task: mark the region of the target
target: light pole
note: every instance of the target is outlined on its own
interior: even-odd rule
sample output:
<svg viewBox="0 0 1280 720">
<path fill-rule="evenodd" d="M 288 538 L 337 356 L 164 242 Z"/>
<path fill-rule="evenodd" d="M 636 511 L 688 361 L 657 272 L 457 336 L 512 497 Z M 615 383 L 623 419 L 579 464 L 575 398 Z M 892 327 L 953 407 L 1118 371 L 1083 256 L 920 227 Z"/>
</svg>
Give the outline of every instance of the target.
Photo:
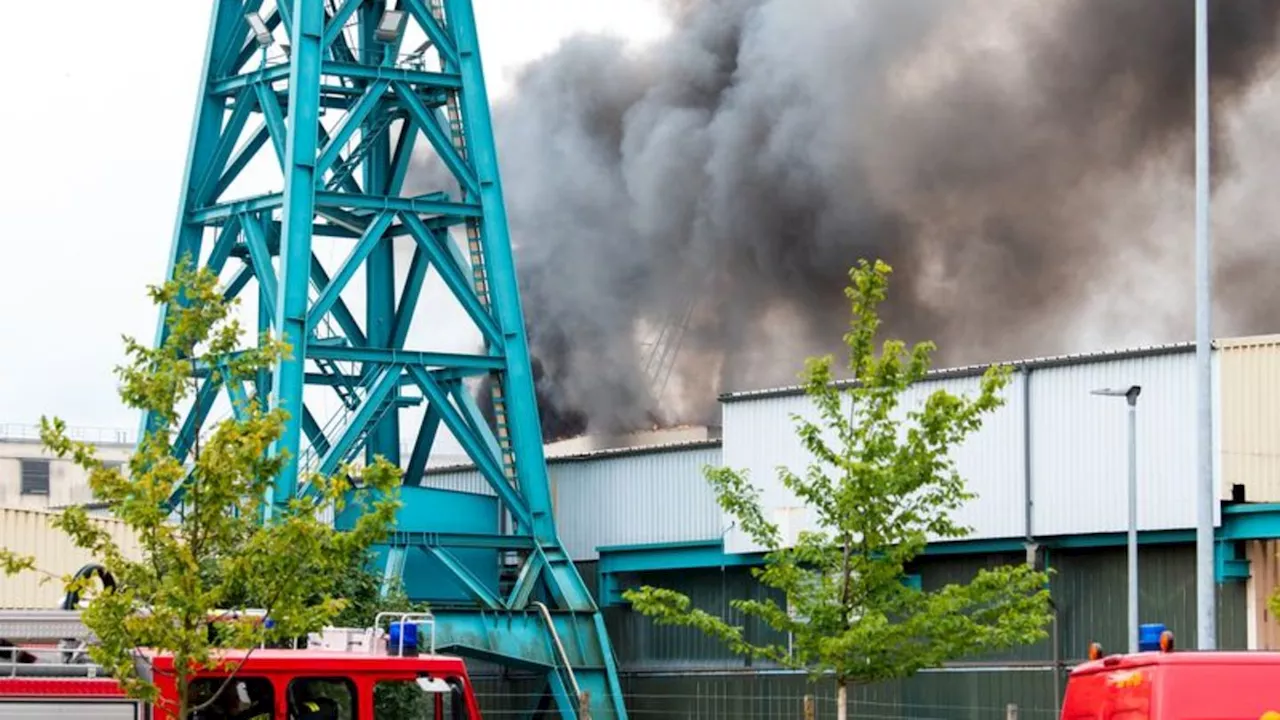
<svg viewBox="0 0 1280 720">
<path fill-rule="evenodd" d="M 1138 653 L 1139 638 L 1138 582 L 1137 515 L 1137 469 L 1136 446 L 1136 404 L 1141 391 L 1141 386 L 1134 385 L 1124 389 L 1101 389 L 1090 391 L 1095 395 L 1125 398 L 1129 407 L 1128 414 L 1128 619 L 1129 653 Z"/>
<path fill-rule="evenodd" d="M 1214 509 L 1218 501 L 1213 463 L 1212 430 L 1212 272 L 1210 212 L 1211 194 L 1210 94 L 1208 16 L 1208 0 L 1196 0 L 1195 7 L 1195 194 L 1196 340 L 1197 390 L 1196 394 L 1197 438 L 1196 606 L 1199 650 L 1216 649 L 1216 609 L 1214 563 Z"/>
</svg>

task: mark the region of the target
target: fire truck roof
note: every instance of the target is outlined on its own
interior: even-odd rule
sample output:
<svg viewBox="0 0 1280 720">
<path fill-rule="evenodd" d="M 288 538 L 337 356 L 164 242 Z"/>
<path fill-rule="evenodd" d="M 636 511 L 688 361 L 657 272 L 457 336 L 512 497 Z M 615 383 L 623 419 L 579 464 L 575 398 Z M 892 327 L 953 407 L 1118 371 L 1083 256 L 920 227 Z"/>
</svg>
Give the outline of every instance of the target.
<svg viewBox="0 0 1280 720">
<path fill-rule="evenodd" d="M 303 663 L 309 674 L 315 671 L 339 671 L 345 674 L 364 672 L 395 672 L 416 673 L 426 671 L 441 673 L 464 672 L 465 668 L 463 661 L 459 657 L 427 654 L 407 656 L 326 650 L 300 649 L 256 649 L 252 650 L 228 650 L 220 652 L 224 663 L 243 663 L 241 670 L 266 671 L 297 671 Z M 172 668 L 172 657 L 167 654 L 153 654 L 152 658 L 156 666 L 162 669 Z"/>
<path fill-rule="evenodd" d="M 1129 655 L 1114 655 L 1080 664 L 1072 670 L 1072 675 L 1079 675 L 1157 665 L 1261 665 L 1280 667 L 1280 652 L 1244 651 L 1188 651 L 1186 652 L 1146 652 Z"/>
</svg>

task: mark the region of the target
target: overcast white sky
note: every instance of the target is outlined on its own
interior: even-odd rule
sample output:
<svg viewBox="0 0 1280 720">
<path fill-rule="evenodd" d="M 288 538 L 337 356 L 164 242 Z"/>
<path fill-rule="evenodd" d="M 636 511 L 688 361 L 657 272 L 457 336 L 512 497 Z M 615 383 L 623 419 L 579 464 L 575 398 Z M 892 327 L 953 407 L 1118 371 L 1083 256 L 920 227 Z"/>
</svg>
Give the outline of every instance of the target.
<svg viewBox="0 0 1280 720">
<path fill-rule="evenodd" d="M 0 45 L 0 65 L 39 71 L 9 74 L 6 80 L 9 101 L 0 116 L 0 133 L 7 141 L 0 220 L 3 267 L 0 284 L 0 423 L 33 423 L 43 414 L 58 414 L 73 425 L 135 429 L 136 416 L 119 405 L 112 369 L 121 357 L 121 333 L 149 339 L 154 329 L 154 314 L 144 287 L 161 279 L 169 248 L 211 4 L 210 0 L 135 0 L 127 6 L 95 0 L 62 0 L 52 26 L 44 3 L 6 3 L 7 41 Z M 667 31 L 659 0 L 475 0 L 490 95 L 500 99 L 520 66 L 548 52 L 575 32 L 603 30 L 643 44 Z M 62 46 L 52 53 L 26 28 L 59 33 Z"/>
</svg>

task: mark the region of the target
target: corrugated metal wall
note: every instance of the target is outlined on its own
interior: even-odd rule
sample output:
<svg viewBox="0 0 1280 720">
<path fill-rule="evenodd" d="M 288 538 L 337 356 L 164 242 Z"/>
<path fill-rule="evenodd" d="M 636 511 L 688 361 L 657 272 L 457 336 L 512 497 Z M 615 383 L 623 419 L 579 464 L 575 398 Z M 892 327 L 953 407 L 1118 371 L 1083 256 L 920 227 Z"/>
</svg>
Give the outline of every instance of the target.
<svg viewBox="0 0 1280 720">
<path fill-rule="evenodd" d="M 659 452 L 648 452 L 566 462 L 555 462 L 550 465 L 559 533 L 566 549 L 574 560 L 592 560 L 598 557 L 597 547 L 647 543 L 661 543 L 713 539 L 721 535 L 720 512 L 714 495 L 702 473 L 702 467 L 720 462 L 719 447 L 700 447 Z"/>
<path fill-rule="evenodd" d="M 492 496 L 496 494 L 488 483 L 478 471 L 473 468 L 452 468 L 441 471 L 429 471 L 425 474 L 421 486 L 429 488 L 472 493 Z"/>
<path fill-rule="evenodd" d="M 74 573 L 93 559 L 90 553 L 74 546 L 62 531 L 53 527 L 49 522 L 56 514 L 42 511 L 6 508 L 0 508 L 0 546 L 21 555 L 35 556 L 39 569 L 57 576 Z M 51 609 L 57 607 L 65 594 L 60 582 L 56 580 L 41 584 L 42 575 L 32 572 L 26 572 L 10 577 L 0 575 L 0 609 Z M 127 553 L 136 555 L 138 548 L 137 542 L 122 521 L 108 518 L 95 518 L 93 522 L 108 531 L 113 539 Z"/>
<path fill-rule="evenodd" d="M 1280 502 L 1280 335 L 1220 341 L 1218 354 L 1220 369 L 1219 396 L 1221 427 L 1220 471 L 1224 498 L 1230 497 L 1231 485 L 1238 484 L 1246 485 L 1246 499 L 1251 502 Z"/>
<path fill-rule="evenodd" d="M 596 560 L 599 546 L 676 542 L 717 539 L 722 531 L 720 509 L 702 471 L 704 466 L 720 464 L 720 447 L 701 445 L 552 459 L 547 466 L 561 540 L 574 561 Z M 493 491 L 474 468 L 458 468 L 428 471 L 422 484 L 426 487 L 491 495 Z"/>
<path fill-rule="evenodd" d="M 1090 395 L 1091 389 L 1143 386 L 1137 409 L 1139 528 L 1145 530 L 1195 527 L 1196 517 L 1195 363 L 1193 353 L 1173 354 L 1034 370 L 1031 385 L 1032 467 L 1035 535 L 1123 532 L 1127 529 L 1127 407 L 1124 399 Z"/>
<path fill-rule="evenodd" d="M 1016 377 L 1006 390 L 1006 404 L 987 417 L 983 427 L 952 453 L 957 467 L 968 482 L 968 489 L 979 496 L 954 517 L 977 531 L 975 537 L 1019 537 L 1025 532 L 1022 377 Z M 809 397 L 793 395 L 734 401 L 723 404 L 723 458 L 726 466 L 748 472 L 761 494 L 761 502 L 777 521 L 790 510 L 796 513 L 790 531 L 812 528 L 813 524 L 792 493 L 782 486 L 774 469 L 781 465 L 802 474 L 811 459 L 796 437 L 792 414 L 815 421 L 818 417 Z M 981 378 L 965 377 L 925 381 L 904 393 L 896 417 L 919 407 L 935 391 L 942 388 L 954 394 L 976 395 Z M 726 536 L 726 550 L 734 554 L 761 550 L 736 528 Z M 726 527 L 732 520 L 726 516 L 721 519 Z"/>
<path fill-rule="evenodd" d="M 1126 489 L 1127 467 L 1127 410 L 1124 399 L 1092 396 L 1091 389 L 1142 385 L 1138 408 L 1139 526 L 1146 531 L 1195 526 L 1195 474 L 1194 353 L 1174 351 L 1120 359 L 1098 359 L 1066 365 L 1034 367 L 1029 374 L 1030 406 L 1032 533 L 1038 536 L 1122 532 L 1127 528 Z M 973 539 L 1018 537 L 1026 533 L 1026 425 L 1023 398 L 1028 376 L 1019 372 L 1005 391 L 1006 405 L 987 417 L 981 430 L 951 454 L 957 467 L 977 497 L 956 518 L 974 529 Z M 814 417 L 809 398 L 797 394 L 734 399 L 723 406 L 724 464 L 750 472 L 772 517 L 804 517 L 804 511 L 776 478 L 776 465 L 802 471 L 810 460 L 795 436 L 790 414 Z M 978 388 L 977 377 L 942 377 L 921 383 L 903 396 L 904 407 L 916 406 L 937 389 L 972 395 Z M 737 532 L 726 538 L 730 553 L 759 550 Z M 1280 494 L 1280 453 L 1275 459 L 1276 492 Z M 1266 452 L 1260 438 L 1246 449 L 1252 453 Z M 1267 439 L 1280 449 L 1280 433 L 1270 432 Z M 1270 407 L 1277 425 L 1280 430 L 1280 412 Z M 1276 370 L 1280 372 L 1280 351 L 1276 351 Z"/>
<path fill-rule="evenodd" d="M 1125 548 L 1051 551 L 1048 560 L 1054 572 L 1050 588 L 1059 612 L 1060 659 L 1067 664 L 1084 660 L 1089 642 L 1099 641 L 1104 648 L 1121 649 L 1126 645 L 1127 559 Z M 607 610 L 607 618 L 621 667 L 632 672 L 662 669 L 707 670 L 746 667 L 743 660 L 725 651 L 721 644 L 694 630 L 656 626 L 647 618 L 624 607 Z M 1195 606 L 1195 545 L 1142 546 L 1139 557 L 1140 613 L 1141 622 L 1161 622 L 1174 632 L 1179 647 L 1194 647 L 1196 635 Z M 774 591 L 761 587 L 744 567 L 738 568 L 654 572 L 638 575 L 633 582 L 670 588 L 687 594 L 696 607 L 741 622 L 741 618 L 729 606 L 729 600 L 741 598 L 764 599 Z M 928 591 L 948 584 L 969 582 L 979 569 L 1025 561 L 1021 554 L 921 557 L 912 568 Z M 1248 648 L 1247 588 L 1244 582 L 1231 582 L 1219 586 L 1219 645 L 1226 650 Z M 1053 662 L 1051 637 L 1038 643 L 967 660 L 995 664 L 1045 664 Z M 756 642 L 785 642 L 765 626 L 752 623 L 746 633 Z"/>
<path fill-rule="evenodd" d="M 803 677 L 758 667 L 754 673 L 744 660 L 725 651 L 722 645 L 693 630 L 657 626 L 645 617 L 624 608 L 606 610 L 607 623 L 623 675 L 623 684 L 630 711 L 654 717 L 724 719 L 798 717 L 804 693 L 819 695 L 819 717 L 833 717 L 833 690 L 828 682 L 810 686 Z M 857 689 L 858 717 L 1003 718 L 1006 703 L 1018 703 L 1020 714 L 1051 720 L 1055 708 L 1052 643 L 1049 638 L 1041 643 L 982 658 L 968 658 L 962 666 L 924 672 L 908 680 Z M 1091 640 L 1111 650 L 1125 645 L 1126 554 L 1123 548 L 1053 551 L 1048 559 L 1055 573 L 1051 590 L 1060 610 L 1059 633 L 1062 667 L 1059 691 L 1065 687 L 1066 668 L 1082 660 Z M 1162 623 L 1174 631 L 1179 647 L 1195 647 L 1194 545 L 1144 546 L 1140 558 L 1141 620 Z M 634 580 L 688 593 L 696 607 L 742 621 L 728 606 L 729 599 L 767 597 L 746 568 L 720 570 L 652 572 Z M 979 568 L 1022 560 L 1021 555 L 988 555 L 923 558 L 916 568 L 926 589 L 969 580 Z M 1219 646 L 1227 650 L 1247 647 L 1246 584 L 1234 581 L 1219 588 Z M 767 628 L 749 623 L 746 636 L 756 642 L 768 642 Z M 579 564 L 585 576 L 594 576 L 594 564 Z"/>
</svg>

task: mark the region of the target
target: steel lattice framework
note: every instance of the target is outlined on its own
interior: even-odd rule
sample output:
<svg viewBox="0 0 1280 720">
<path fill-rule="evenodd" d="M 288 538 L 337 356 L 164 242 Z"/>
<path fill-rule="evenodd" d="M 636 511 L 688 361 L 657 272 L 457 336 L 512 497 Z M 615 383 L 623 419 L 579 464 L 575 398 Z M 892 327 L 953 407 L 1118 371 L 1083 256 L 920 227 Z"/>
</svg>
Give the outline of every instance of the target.
<svg viewBox="0 0 1280 720">
<path fill-rule="evenodd" d="M 546 679 L 539 706 L 554 704 L 564 718 L 579 718 L 579 692 L 588 695 L 593 719 L 626 718 L 612 652 L 600 613 L 557 536 L 471 0 L 402 0 L 396 8 L 381 0 L 214 0 L 204 68 L 168 273 L 188 257 L 220 274 L 228 296 L 256 302 L 259 329 L 284 337 L 292 355 L 248 387 L 220 387 L 208 377 L 197 391 L 174 446 L 184 457 L 220 399 L 266 398 L 290 414 L 280 447 L 292 458 L 273 488 L 277 503 L 306 491 L 297 478 L 380 455 L 405 468 L 404 505 L 394 537 L 378 554 L 389 580 L 401 576 L 412 597 L 432 600 L 441 650 L 534 672 Z M 436 318 L 422 291 L 428 277 L 438 278 L 483 339 L 483 353 L 436 352 L 407 346 L 414 317 Z M 491 487 L 493 495 L 453 492 L 419 486 L 441 426 L 457 439 Z M 425 155 L 435 159 L 450 178 L 444 187 L 408 193 L 406 179 Z M 463 381 L 494 374 L 494 425 L 486 423 Z M 321 262 L 313 247 L 317 239 L 340 243 L 346 256 L 336 268 Z M 411 450 L 401 457 L 401 426 L 415 407 L 421 414 Z M 325 394 L 338 410 L 331 418 L 313 411 L 315 393 Z M 396 242 L 411 248 L 411 260 L 397 269 Z M 270 182 L 255 179 L 263 164 L 273 172 Z M 351 284 L 357 275 L 365 281 L 362 295 Z M 351 309 L 360 294 L 364 313 Z M 163 310 L 157 343 L 164 339 Z"/>
</svg>

